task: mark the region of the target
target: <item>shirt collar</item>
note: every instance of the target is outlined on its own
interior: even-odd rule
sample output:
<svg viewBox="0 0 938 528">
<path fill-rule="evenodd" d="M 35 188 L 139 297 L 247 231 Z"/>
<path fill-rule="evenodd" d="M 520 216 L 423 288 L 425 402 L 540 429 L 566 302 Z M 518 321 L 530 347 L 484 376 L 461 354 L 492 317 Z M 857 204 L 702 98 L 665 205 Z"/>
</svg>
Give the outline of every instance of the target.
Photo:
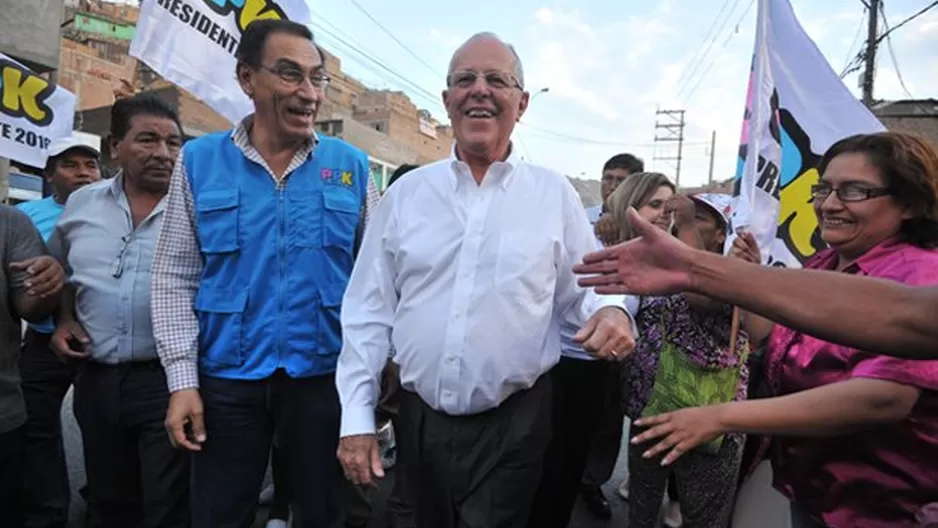
<svg viewBox="0 0 938 528">
<path fill-rule="evenodd" d="M 130 207 L 124 188 L 124 179 L 123 171 L 121 168 L 111 180 L 107 188 L 107 191 L 118 203 L 129 211 Z M 165 208 L 166 196 L 165 194 L 157 204 L 149 216 L 152 216 L 163 212 Z"/>
<path fill-rule="evenodd" d="M 243 149 L 247 146 L 251 145 L 249 133 L 254 118 L 254 114 L 250 114 L 240 121 L 237 125 L 231 132 L 230 136 L 234 143 Z M 314 130 L 312 135 L 306 146 L 312 150 L 317 146 L 320 141 L 318 134 Z"/>
<path fill-rule="evenodd" d="M 908 245 L 904 235 L 898 234 L 881 242 L 873 247 L 848 265 L 843 272 L 852 273 L 856 273 L 858 271 L 865 275 L 870 274 L 872 269 L 878 264 L 884 260 L 889 258 L 897 251 Z M 836 268 L 838 260 L 837 252 L 832 249 L 828 249 L 818 254 L 817 259 L 811 267 L 823 269 L 832 270 Z"/>
<path fill-rule="evenodd" d="M 509 146 L 509 154 L 505 161 L 497 161 L 491 164 L 486 175 L 486 179 L 492 178 L 497 181 L 503 190 L 507 188 L 513 178 L 517 168 L 524 162 L 517 153 L 512 142 Z M 453 175 L 452 182 L 454 190 L 457 189 L 462 181 L 468 181 L 472 180 L 471 172 L 467 164 L 458 158 L 455 141 L 451 147 L 449 161 Z"/>
</svg>

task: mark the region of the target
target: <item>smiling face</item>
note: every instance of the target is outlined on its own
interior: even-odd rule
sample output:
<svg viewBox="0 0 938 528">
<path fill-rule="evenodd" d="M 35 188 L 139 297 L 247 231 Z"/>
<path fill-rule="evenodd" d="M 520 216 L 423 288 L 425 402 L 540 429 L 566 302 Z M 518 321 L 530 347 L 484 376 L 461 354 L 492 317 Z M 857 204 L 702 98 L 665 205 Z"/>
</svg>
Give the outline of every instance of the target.
<svg viewBox="0 0 938 528">
<path fill-rule="evenodd" d="M 813 201 L 822 239 L 837 252 L 842 264 L 856 259 L 881 242 L 899 233 L 904 220 L 911 217 L 906 208 L 893 197 L 888 195 L 878 196 L 858 201 L 843 202 L 834 191 L 825 198 L 818 197 Z M 838 155 L 831 160 L 819 181 L 818 188 L 824 190 L 853 188 L 861 193 L 877 189 L 885 189 L 887 185 L 878 169 L 870 163 L 866 154 L 850 152 Z"/>
<path fill-rule="evenodd" d="M 644 219 L 662 229 L 667 230 L 671 224 L 668 215 L 664 214 L 667 201 L 673 196 L 674 192 L 670 186 L 663 185 L 658 187 L 649 199 L 637 209 L 637 213 Z"/>
<path fill-rule="evenodd" d="M 285 142 L 306 141 L 314 135 L 316 114 L 324 97 L 324 89 L 328 80 L 321 57 L 313 42 L 304 37 L 284 32 L 272 32 L 267 36 L 259 64 L 255 67 L 243 63 L 238 65 L 238 78 L 243 90 L 253 100 L 255 107 L 255 119 L 260 122 L 278 138 Z"/>
<path fill-rule="evenodd" d="M 529 95 L 520 88 L 519 80 L 515 78 L 516 60 L 512 52 L 505 44 L 494 38 L 479 38 L 470 41 L 459 49 L 453 57 L 447 81 L 447 88 L 443 93 L 443 101 L 451 121 L 458 151 L 490 162 L 504 158 L 508 152 L 511 134 L 515 125 L 527 107 Z"/>
</svg>

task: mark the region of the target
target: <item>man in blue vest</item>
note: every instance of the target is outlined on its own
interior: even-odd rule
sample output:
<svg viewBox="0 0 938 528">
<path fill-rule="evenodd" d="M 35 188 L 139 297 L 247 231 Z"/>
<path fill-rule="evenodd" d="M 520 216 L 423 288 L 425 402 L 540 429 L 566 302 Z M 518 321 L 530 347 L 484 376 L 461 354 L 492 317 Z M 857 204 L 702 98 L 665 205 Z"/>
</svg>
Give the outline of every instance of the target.
<svg viewBox="0 0 938 528">
<path fill-rule="evenodd" d="M 247 26 L 237 50 L 236 76 L 256 110 L 232 131 L 207 135 L 184 145 L 170 184 L 165 217 L 155 254 L 153 274 L 153 320 L 158 349 L 172 393 L 165 423 L 172 442 L 193 452 L 191 484 L 194 528 L 249 527 L 253 521 L 273 435 L 288 462 L 294 528 L 331 528 L 340 515 L 341 471 L 336 457 L 341 413 L 333 376 L 342 342 L 339 319 L 340 306 L 352 268 L 357 231 L 379 199 L 365 153 L 335 138 L 317 136 L 313 125 L 328 82 L 322 55 L 307 27 L 284 20 L 258 20 Z"/>
</svg>

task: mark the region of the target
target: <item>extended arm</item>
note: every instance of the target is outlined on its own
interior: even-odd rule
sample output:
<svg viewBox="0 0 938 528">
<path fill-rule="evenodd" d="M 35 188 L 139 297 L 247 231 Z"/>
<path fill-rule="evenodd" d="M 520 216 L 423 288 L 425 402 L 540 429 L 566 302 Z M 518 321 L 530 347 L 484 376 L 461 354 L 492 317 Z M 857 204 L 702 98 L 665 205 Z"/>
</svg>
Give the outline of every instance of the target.
<svg viewBox="0 0 938 528">
<path fill-rule="evenodd" d="M 691 260 L 691 290 L 743 308 L 768 319 L 819 338 L 878 353 L 913 359 L 938 359 L 938 287 L 910 287 L 889 281 L 826 271 L 781 269 L 757 265 L 697 250 Z"/>
<path fill-rule="evenodd" d="M 45 269 L 51 262 L 60 273 L 57 280 L 60 288 L 62 279 L 60 267 L 48 257 L 45 245 L 31 220 L 18 209 L 10 208 L 7 215 L 8 222 L 4 227 L 7 231 L 7 253 L 4 257 L 4 264 L 7 268 L 7 275 L 13 306 L 20 317 L 32 323 L 39 323 L 54 313 L 61 298 L 57 287 L 54 294 L 44 296 L 31 293 L 31 282 L 37 280 L 35 272 L 40 266 Z"/>
</svg>

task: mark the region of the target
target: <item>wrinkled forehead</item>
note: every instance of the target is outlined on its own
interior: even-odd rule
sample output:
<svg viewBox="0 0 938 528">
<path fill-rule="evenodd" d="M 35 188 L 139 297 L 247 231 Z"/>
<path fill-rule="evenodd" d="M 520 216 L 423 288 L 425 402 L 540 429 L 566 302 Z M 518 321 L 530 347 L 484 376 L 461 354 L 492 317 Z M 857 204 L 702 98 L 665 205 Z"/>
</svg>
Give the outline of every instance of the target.
<svg viewBox="0 0 938 528">
<path fill-rule="evenodd" d="M 505 44 L 495 39 L 479 39 L 467 43 L 462 46 L 454 53 L 450 65 L 450 71 L 498 71 L 511 73 L 514 69 L 514 56 Z"/>
<path fill-rule="evenodd" d="M 284 33 L 274 33 L 269 35 L 263 50 L 263 61 L 268 65 L 279 63 L 309 70 L 320 68 L 324 65 L 318 49 L 312 41 L 295 35 Z"/>
</svg>

